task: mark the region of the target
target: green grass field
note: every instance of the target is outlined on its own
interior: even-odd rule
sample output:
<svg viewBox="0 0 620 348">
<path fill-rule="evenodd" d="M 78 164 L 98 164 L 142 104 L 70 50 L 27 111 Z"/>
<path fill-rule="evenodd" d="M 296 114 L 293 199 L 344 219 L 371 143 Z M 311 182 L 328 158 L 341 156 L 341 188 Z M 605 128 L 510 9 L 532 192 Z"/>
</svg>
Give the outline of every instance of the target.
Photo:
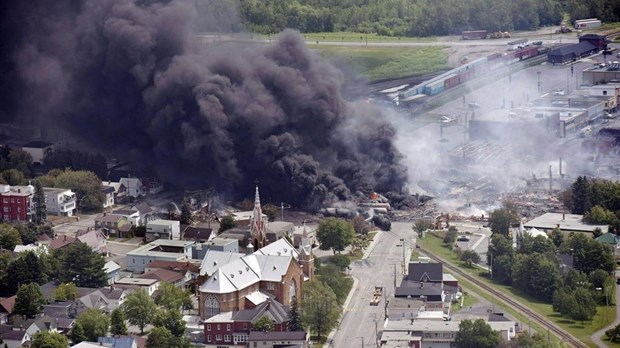
<svg viewBox="0 0 620 348">
<path fill-rule="evenodd" d="M 314 45 L 310 44 L 309 47 L 318 50 L 322 57 L 329 59 L 337 60 L 345 63 L 359 73 L 372 81 L 416 75 L 421 75 L 440 71 L 448 69 L 447 62 L 447 56 L 444 51 L 444 47 L 437 46 L 419 47 L 373 47 L 359 46 L 349 47 L 320 45 Z"/>
<path fill-rule="evenodd" d="M 343 32 L 325 32 L 321 33 L 308 33 L 302 34 L 306 40 L 316 41 L 343 42 L 387 42 L 385 43 L 394 42 L 435 42 L 437 38 L 433 37 L 415 38 L 417 37 L 402 37 L 384 36 L 373 33 Z"/>
<path fill-rule="evenodd" d="M 615 320 L 616 314 L 616 306 L 599 306 L 596 316 L 589 322 L 585 322 L 583 326 L 581 322 L 577 322 L 563 318 L 553 311 L 551 304 L 544 303 L 525 294 L 509 286 L 496 284 L 489 279 L 480 275 L 481 268 L 474 269 L 462 267 L 463 270 L 475 276 L 488 284 L 518 300 L 523 304 L 529 307 L 569 332 L 581 340 L 589 346 L 596 347 L 590 338 L 593 333 L 610 324 Z M 457 257 L 455 252 L 451 251 L 442 245 L 442 239 L 438 236 L 429 233 L 425 238 L 417 240 L 422 247 L 443 258 L 457 265 L 461 265 L 461 261 Z M 620 347 L 620 343 L 609 344 L 613 347 Z M 522 318 L 520 320 L 525 323 L 529 320 Z"/>
</svg>

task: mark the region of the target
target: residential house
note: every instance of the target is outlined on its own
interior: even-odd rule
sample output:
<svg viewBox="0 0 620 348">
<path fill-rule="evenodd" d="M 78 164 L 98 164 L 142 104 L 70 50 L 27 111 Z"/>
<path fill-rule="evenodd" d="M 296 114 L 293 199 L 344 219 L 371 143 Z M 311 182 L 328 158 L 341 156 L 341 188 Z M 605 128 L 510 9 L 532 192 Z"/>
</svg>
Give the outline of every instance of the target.
<svg viewBox="0 0 620 348">
<path fill-rule="evenodd" d="M 396 288 L 394 296 L 404 298 L 423 299 L 427 309 L 441 309 L 445 307 L 449 308 L 451 301 L 458 292 L 458 283 L 454 277 L 450 276 L 444 281 L 446 277 L 443 272 L 443 265 L 440 263 L 429 263 L 411 262 L 408 266 L 408 273 L 404 276 L 400 285 Z"/>
<path fill-rule="evenodd" d="M 175 220 L 169 220 L 157 219 L 146 223 L 146 241 L 150 242 L 157 239 L 180 240 L 180 222 Z"/>
<path fill-rule="evenodd" d="M 121 183 L 119 182 L 108 181 L 103 183 L 104 186 L 112 187 L 114 190 L 113 195 L 115 204 L 125 203 L 128 199 L 127 190 L 125 186 L 121 185 Z"/>
<path fill-rule="evenodd" d="M 311 347 L 309 333 L 304 331 L 267 332 L 251 331 L 248 338 L 248 347 L 278 348 L 285 347 L 290 347 L 307 348 Z"/>
<path fill-rule="evenodd" d="M 130 289 L 139 289 L 137 288 L 145 289 L 150 296 L 152 296 L 159 286 L 160 282 L 158 279 L 140 278 L 125 277 L 118 280 L 115 284 L 115 288 Z"/>
<path fill-rule="evenodd" d="M 77 238 L 65 235 L 60 235 L 62 236 L 56 236 L 50 243 L 49 247 L 51 250 L 55 250 L 62 249 L 74 243 L 80 243 L 80 242 Z"/>
<path fill-rule="evenodd" d="M 191 260 L 191 254 L 192 246 L 196 242 L 186 241 L 159 239 L 135 249 L 126 254 L 126 267 L 128 271 L 142 273 L 147 265 L 156 260 L 171 261 L 177 261 L 186 262 Z"/>
<path fill-rule="evenodd" d="M 51 188 L 43 187 L 46 202 L 47 213 L 51 215 L 68 216 L 73 216 L 74 212 L 77 207 L 76 194 L 69 189 L 57 188 Z"/>
<path fill-rule="evenodd" d="M 132 208 L 128 209 L 122 208 L 124 209 L 119 209 L 112 211 L 112 214 L 116 215 L 120 215 L 126 217 L 128 222 L 133 226 L 139 226 L 140 224 L 140 212 L 136 209 Z"/>
<path fill-rule="evenodd" d="M 78 240 L 82 243 L 87 245 L 94 251 L 100 254 L 104 255 L 108 254 L 107 242 L 107 238 L 102 230 L 89 230 L 81 230 L 77 231 L 76 236 Z"/>
<path fill-rule="evenodd" d="M 11 315 L 12 314 L 15 303 L 16 295 L 13 295 L 13 296 L 6 298 L 0 300 L 0 324 L 5 324 L 8 322 Z"/>
<path fill-rule="evenodd" d="M 170 270 L 162 269 L 156 269 L 152 271 L 135 277 L 137 278 L 146 279 L 152 279 L 172 284 L 176 287 L 180 288 L 184 288 L 187 281 L 192 279 L 191 278 L 190 272 L 178 272 Z"/>
<path fill-rule="evenodd" d="M 0 218 L 5 221 L 30 221 L 34 212 L 33 211 L 32 196 L 34 192 L 34 186 L 18 186 L 0 185 Z"/>
<path fill-rule="evenodd" d="M 135 199 L 146 194 L 144 190 L 143 184 L 139 178 L 121 178 L 119 181 L 120 184 L 126 188 L 127 195 L 131 198 Z"/>
<path fill-rule="evenodd" d="M 162 192 L 164 188 L 163 183 L 162 183 L 158 180 L 156 178 L 144 177 L 145 178 L 141 178 L 142 186 L 143 184 L 143 189 L 146 193 L 151 194 L 156 194 Z"/>
<path fill-rule="evenodd" d="M 184 275 L 186 287 L 191 287 L 195 286 L 200 272 L 200 263 L 193 261 L 177 262 L 179 261 L 167 261 L 157 260 L 148 264 L 145 268 L 145 273 L 149 273 L 158 270 L 167 270 L 176 272 Z"/>
<path fill-rule="evenodd" d="M 121 267 L 116 262 L 112 261 L 107 261 L 104 267 L 108 280 L 108 284 L 111 285 L 115 283 L 120 277 L 120 273 Z"/>
<path fill-rule="evenodd" d="M 184 336 L 191 342 L 198 343 L 204 343 L 205 336 L 204 329 L 204 324 L 199 316 L 191 315 L 183 315 L 182 320 L 186 322 L 185 328 L 185 332 Z"/>
<path fill-rule="evenodd" d="M 47 315 L 40 315 L 36 317 L 24 319 L 24 318 L 20 316 L 16 316 L 13 320 L 12 327 L 13 325 L 13 330 L 24 330 L 32 337 L 36 333 L 42 331 L 58 332 L 55 319 Z"/>
<path fill-rule="evenodd" d="M 104 196 L 103 208 L 106 209 L 111 207 L 115 205 L 115 188 L 112 186 L 102 185 L 101 191 Z"/>
<path fill-rule="evenodd" d="M 107 302 L 107 307 L 105 311 L 110 312 L 122 305 L 125 299 L 128 292 L 125 288 L 119 288 L 112 285 L 112 286 L 105 288 L 98 288 L 99 292 L 106 298 Z"/>
<path fill-rule="evenodd" d="M 612 233 L 605 233 L 600 236 L 594 239 L 597 241 L 602 244 L 608 245 L 614 250 L 619 248 L 620 246 L 620 237 Z"/>
<path fill-rule="evenodd" d="M 32 339 L 32 336 L 24 330 L 11 330 L 0 335 L 0 339 L 2 340 L 4 344 L 2 347 L 11 348 L 18 348 L 23 347 L 24 344 Z"/>
<path fill-rule="evenodd" d="M 266 316 L 272 320 L 275 332 L 283 332 L 287 331 L 289 308 L 279 302 L 264 294 L 262 302 L 247 309 L 222 313 L 211 317 L 204 321 L 204 342 L 207 347 L 215 347 L 225 345 L 246 345 L 254 323 L 264 316 Z"/>
<path fill-rule="evenodd" d="M 54 148 L 54 144 L 48 142 L 42 141 L 30 141 L 22 146 L 22 150 L 28 153 L 32 156 L 32 163 L 41 165 L 44 163 L 44 159 L 53 152 Z"/>
<path fill-rule="evenodd" d="M 204 243 L 208 241 L 211 237 L 213 230 L 212 228 L 206 227 L 195 226 L 187 225 L 182 225 L 181 230 L 182 230 L 181 235 L 181 239 L 186 240 L 192 240 L 198 243 Z"/>
<path fill-rule="evenodd" d="M 156 219 L 156 212 L 147 204 L 143 202 L 132 206 L 132 209 L 137 210 L 139 213 L 139 225 L 146 225 L 147 222 L 152 221 Z"/>
<path fill-rule="evenodd" d="M 127 217 L 122 215 L 114 214 L 103 213 L 96 216 L 95 219 L 95 228 L 101 229 L 108 235 L 116 236 L 122 238 L 123 236 L 120 231 L 119 228 L 125 225 L 129 224 Z"/>
<path fill-rule="evenodd" d="M 109 337 L 98 337 L 98 343 L 100 347 L 117 348 L 137 348 L 138 346 L 137 341 L 131 336 L 113 336 Z"/>
<path fill-rule="evenodd" d="M 33 252 L 38 256 L 42 254 L 48 254 L 48 249 L 50 248 L 46 245 L 32 244 L 28 244 L 30 245 L 16 245 L 14 249 L 15 253 L 20 253 L 24 252 L 29 251 Z"/>
</svg>

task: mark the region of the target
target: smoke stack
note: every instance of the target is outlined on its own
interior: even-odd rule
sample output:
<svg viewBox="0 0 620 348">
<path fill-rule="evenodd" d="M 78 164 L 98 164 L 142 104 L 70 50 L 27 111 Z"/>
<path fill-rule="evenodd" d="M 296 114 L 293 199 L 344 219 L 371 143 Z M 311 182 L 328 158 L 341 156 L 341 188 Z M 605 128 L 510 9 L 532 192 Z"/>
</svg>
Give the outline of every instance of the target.
<svg viewBox="0 0 620 348">
<path fill-rule="evenodd" d="M 560 157 L 559 160 L 559 172 L 560 180 L 563 176 L 562 169 L 563 162 L 562 164 L 562 157 Z"/>
<path fill-rule="evenodd" d="M 552 179 L 553 181 L 552 174 L 552 167 L 553 166 L 549 165 L 549 192 L 552 193 Z"/>
</svg>

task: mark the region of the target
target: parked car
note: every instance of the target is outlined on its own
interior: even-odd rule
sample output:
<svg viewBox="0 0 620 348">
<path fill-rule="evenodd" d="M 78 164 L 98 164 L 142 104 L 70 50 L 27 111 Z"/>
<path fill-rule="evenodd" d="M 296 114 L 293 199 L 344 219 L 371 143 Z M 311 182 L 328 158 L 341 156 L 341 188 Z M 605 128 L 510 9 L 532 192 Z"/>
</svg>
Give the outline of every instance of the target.
<svg viewBox="0 0 620 348">
<path fill-rule="evenodd" d="M 565 91 L 562 89 L 557 89 L 553 91 L 553 95 L 558 96 L 563 96 L 565 95 Z"/>
</svg>

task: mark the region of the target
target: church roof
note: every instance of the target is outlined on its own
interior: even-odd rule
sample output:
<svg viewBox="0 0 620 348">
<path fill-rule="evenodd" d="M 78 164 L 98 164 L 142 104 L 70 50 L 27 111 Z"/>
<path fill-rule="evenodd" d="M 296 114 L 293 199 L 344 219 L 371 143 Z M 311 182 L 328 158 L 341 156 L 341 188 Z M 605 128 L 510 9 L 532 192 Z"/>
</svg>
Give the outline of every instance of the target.
<svg viewBox="0 0 620 348">
<path fill-rule="evenodd" d="M 291 256 L 297 259 L 298 257 L 298 251 L 284 238 L 282 238 L 272 243 L 271 243 L 253 253 L 255 254 L 283 256 Z"/>
<path fill-rule="evenodd" d="M 205 255 L 201 264 L 200 269 L 200 275 L 204 275 L 211 276 L 216 270 L 225 265 L 244 256 L 244 254 L 240 253 L 235 253 L 226 251 L 208 250 Z"/>
<path fill-rule="evenodd" d="M 251 285 L 261 281 L 281 281 L 289 266 L 293 258 L 289 256 L 259 255 L 252 254 L 233 261 L 218 268 L 213 275 L 200 286 L 200 291 L 208 293 L 229 293 L 246 288 Z"/>
</svg>

